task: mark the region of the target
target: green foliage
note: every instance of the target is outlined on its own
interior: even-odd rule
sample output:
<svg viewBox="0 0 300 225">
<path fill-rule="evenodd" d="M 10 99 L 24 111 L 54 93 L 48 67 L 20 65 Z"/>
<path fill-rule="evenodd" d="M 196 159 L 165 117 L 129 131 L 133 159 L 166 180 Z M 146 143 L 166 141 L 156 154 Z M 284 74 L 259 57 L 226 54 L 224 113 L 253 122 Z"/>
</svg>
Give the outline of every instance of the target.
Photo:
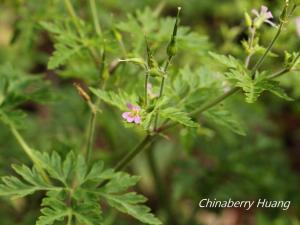
<svg viewBox="0 0 300 225">
<path fill-rule="evenodd" d="M 36 156 L 43 168 L 52 179 L 52 182 L 47 181 L 35 167 L 31 169 L 24 165 L 21 166 L 13 165 L 14 170 L 22 179 L 13 176 L 1 178 L 3 183 L 0 186 L 0 195 L 4 196 L 23 197 L 34 193 L 38 191 L 46 191 L 48 196 L 43 199 L 41 212 L 42 214 L 37 221 L 37 225 L 50 225 L 57 221 L 61 221 L 67 218 L 70 220 L 74 217 L 81 223 L 89 225 L 100 225 L 103 221 L 102 213 L 100 209 L 99 201 L 104 199 L 107 203 L 121 212 L 128 214 L 144 223 L 151 224 L 162 224 L 151 212 L 149 208 L 141 204 L 146 201 L 146 198 L 133 192 L 127 192 L 128 189 L 136 185 L 139 179 L 135 176 L 131 176 L 125 173 L 117 172 L 117 173 L 110 169 L 106 170 L 104 168 L 103 162 L 96 162 L 89 170 L 86 164 L 84 158 L 80 155 L 76 157 L 73 152 L 69 153 L 63 161 L 56 151 L 51 154 L 35 152 Z M 102 187 L 98 187 L 99 183 L 109 180 L 109 182 Z"/>
<path fill-rule="evenodd" d="M 176 108 L 168 107 L 170 108 L 162 109 L 160 112 L 160 114 L 163 118 L 172 120 L 173 121 L 181 124 L 185 126 L 192 127 L 198 127 L 198 124 L 191 119 L 188 115 L 187 113 L 180 111 Z"/>
<path fill-rule="evenodd" d="M 98 89 L 90 88 L 91 91 L 99 98 L 108 104 L 112 105 L 120 109 L 121 110 L 128 110 L 127 105 L 128 103 L 135 104 L 137 100 L 137 98 L 133 95 L 131 95 L 123 91 L 121 91 L 118 93 L 111 91 L 104 91 L 100 89 Z"/>
<path fill-rule="evenodd" d="M 243 67 L 240 61 L 238 60 L 234 57 L 230 55 L 227 56 L 218 54 L 211 52 L 209 53 L 212 58 L 216 60 L 221 64 L 227 67 L 228 68 L 234 68 L 234 69 L 236 68 Z"/>
<path fill-rule="evenodd" d="M 236 86 L 242 88 L 242 89 L 245 93 L 246 97 L 246 102 L 251 103 L 255 102 L 262 92 L 267 91 L 269 91 L 281 98 L 290 101 L 292 100 L 283 90 L 279 85 L 279 82 L 271 80 L 270 80 L 265 72 L 261 73 L 257 72 L 255 77 L 254 79 L 247 73 L 242 71 L 232 70 L 230 72 L 226 73 L 226 76 L 229 81 Z"/>
</svg>

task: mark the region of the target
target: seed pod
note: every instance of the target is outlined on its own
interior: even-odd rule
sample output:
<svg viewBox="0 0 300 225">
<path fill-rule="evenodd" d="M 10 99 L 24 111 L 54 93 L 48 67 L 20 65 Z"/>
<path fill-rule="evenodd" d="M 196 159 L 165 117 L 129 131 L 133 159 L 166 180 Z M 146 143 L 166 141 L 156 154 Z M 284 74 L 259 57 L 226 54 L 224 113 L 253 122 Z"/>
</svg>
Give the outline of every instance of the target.
<svg viewBox="0 0 300 225">
<path fill-rule="evenodd" d="M 181 9 L 181 7 L 178 7 L 178 10 L 176 20 L 174 25 L 173 32 L 171 39 L 167 47 L 167 54 L 169 58 L 172 58 L 177 52 L 176 40 L 178 27 L 179 25 L 179 17 Z"/>
<path fill-rule="evenodd" d="M 286 0 L 285 2 L 285 6 L 280 16 L 280 20 L 282 23 L 286 23 L 288 19 L 289 15 L 288 16 L 289 1 L 290 0 Z"/>
</svg>

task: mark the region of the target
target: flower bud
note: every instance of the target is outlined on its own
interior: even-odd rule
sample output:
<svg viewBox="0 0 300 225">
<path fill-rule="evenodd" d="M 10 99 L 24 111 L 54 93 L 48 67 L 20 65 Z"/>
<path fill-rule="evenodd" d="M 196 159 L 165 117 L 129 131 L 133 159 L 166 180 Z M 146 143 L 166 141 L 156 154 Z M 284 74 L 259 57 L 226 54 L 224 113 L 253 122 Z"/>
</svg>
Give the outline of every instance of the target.
<svg viewBox="0 0 300 225">
<path fill-rule="evenodd" d="M 244 14 L 246 25 L 247 27 L 251 27 L 252 25 L 252 20 L 250 16 L 246 11 Z"/>
<path fill-rule="evenodd" d="M 150 76 L 156 77 L 160 77 L 163 76 L 162 70 L 161 72 L 158 68 L 159 67 L 155 67 L 153 68 L 152 68 L 148 71 Z"/>
</svg>

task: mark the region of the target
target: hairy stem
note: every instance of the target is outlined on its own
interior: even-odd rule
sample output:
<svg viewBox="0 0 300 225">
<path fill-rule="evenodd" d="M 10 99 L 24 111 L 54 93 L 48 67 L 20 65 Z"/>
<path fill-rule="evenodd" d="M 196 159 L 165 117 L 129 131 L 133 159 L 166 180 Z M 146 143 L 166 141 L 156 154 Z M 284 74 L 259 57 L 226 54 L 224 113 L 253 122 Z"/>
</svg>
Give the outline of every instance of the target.
<svg viewBox="0 0 300 225">
<path fill-rule="evenodd" d="M 51 182 L 48 176 L 41 165 L 41 163 L 39 159 L 36 156 L 33 151 L 29 146 L 17 129 L 12 125 L 10 125 L 10 129 L 12 133 L 16 139 L 19 144 L 27 155 L 32 161 L 36 167 L 41 176 L 50 184 L 51 184 Z"/>
<path fill-rule="evenodd" d="M 158 98 L 161 98 L 163 94 L 165 81 L 165 76 L 167 75 L 167 71 L 171 61 L 172 57 L 168 57 L 168 59 L 164 67 L 163 73 L 164 77 L 162 77 L 161 81 L 159 94 Z M 155 116 L 154 125 L 154 130 L 158 129 L 157 128 L 158 122 L 159 113 L 157 112 Z"/>
</svg>

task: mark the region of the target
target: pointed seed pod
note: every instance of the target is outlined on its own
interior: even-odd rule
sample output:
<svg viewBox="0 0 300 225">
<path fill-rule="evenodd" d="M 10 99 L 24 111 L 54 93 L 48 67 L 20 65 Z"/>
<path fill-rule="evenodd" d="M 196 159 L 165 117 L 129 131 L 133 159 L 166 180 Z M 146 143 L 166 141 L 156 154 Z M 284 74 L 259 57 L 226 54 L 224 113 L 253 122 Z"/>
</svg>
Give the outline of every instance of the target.
<svg viewBox="0 0 300 225">
<path fill-rule="evenodd" d="M 181 7 L 178 7 L 177 15 L 173 30 L 173 33 L 170 41 L 167 48 L 167 54 L 169 58 L 172 58 L 177 52 L 177 47 L 176 42 L 177 32 L 179 24 L 179 17 L 181 9 Z"/>
</svg>

